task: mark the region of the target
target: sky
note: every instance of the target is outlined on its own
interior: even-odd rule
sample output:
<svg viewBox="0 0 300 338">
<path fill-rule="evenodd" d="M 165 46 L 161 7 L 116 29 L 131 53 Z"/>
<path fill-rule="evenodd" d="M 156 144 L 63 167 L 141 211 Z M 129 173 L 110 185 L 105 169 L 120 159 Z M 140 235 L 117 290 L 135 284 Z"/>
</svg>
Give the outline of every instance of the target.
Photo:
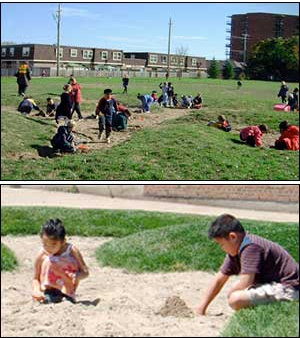
<svg viewBox="0 0 300 338">
<path fill-rule="evenodd" d="M 61 44 L 74 46 L 119 49 L 128 52 L 149 51 L 147 52 L 168 53 L 168 41 L 169 19 L 172 18 L 171 45 L 171 53 L 175 53 L 178 49 L 183 47 L 189 56 L 201 56 L 210 59 L 225 59 L 225 46 L 227 42 L 226 23 L 229 15 L 256 12 L 262 12 L 282 14 L 299 15 L 299 3 L 168 3 L 62 3 Z M 57 9 L 57 3 L 1 3 L 1 41 L 12 41 L 18 43 L 31 43 L 56 44 L 56 23 L 53 16 Z"/>
</svg>

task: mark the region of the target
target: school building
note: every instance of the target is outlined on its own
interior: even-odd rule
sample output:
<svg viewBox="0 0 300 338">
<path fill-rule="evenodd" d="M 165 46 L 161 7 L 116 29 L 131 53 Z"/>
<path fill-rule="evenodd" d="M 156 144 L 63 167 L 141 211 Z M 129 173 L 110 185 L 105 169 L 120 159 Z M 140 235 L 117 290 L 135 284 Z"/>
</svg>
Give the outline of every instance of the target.
<svg viewBox="0 0 300 338">
<path fill-rule="evenodd" d="M 287 15 L 263 13 L 248 13 L 246 14 L 239 14 L 230 16 L 226 22 L 227 26 L 226 32 L 230 34 L 226 39 L 230 41 L 226 46 L 226 53 L 228 58 L 241 62 L 246 62 L 254 45 L 263 40 L 271 38 L 289 38 L 296 35 L 299 35 L 299 15 Z"/>
</svg>

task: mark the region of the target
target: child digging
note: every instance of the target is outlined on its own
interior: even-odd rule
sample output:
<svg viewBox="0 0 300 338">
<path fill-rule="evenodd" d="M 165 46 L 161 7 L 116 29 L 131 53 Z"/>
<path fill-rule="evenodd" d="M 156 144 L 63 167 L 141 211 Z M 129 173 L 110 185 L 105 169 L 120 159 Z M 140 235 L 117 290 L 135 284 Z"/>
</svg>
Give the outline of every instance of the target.
<svg viewBox="0 0 300 338">
<path fill-rule="evenodd" d="M 278 244 L 256 235 L 251 234 L 246 232 L 240 222 L 233 216 L 226 214 L 218 217 L 211 225 L 208 234 L 209 238 L 215 241 L 227 255 L 221 267 L 214 280 L 206 292 L 196 314 L 205 315 L 209 305 L 219 293 L 231 275 L 239 275 L 240 279 L 234 284 L 227 294 L 228 305 L 235 310 L 239 310 L 243 308 L 280 301 L 286 301 L 299 300 L 299 265 L 286 250 Z"/>
<path fill-rule="evenodd" d="M 46 303 L 59 303 L 65 299 L 75 303 L 75 293 L 80 281 L 88 277 L 89 273 L 88 269 L 80 252 L 76 247 L 66 241 L 66 233 L 63 223 L 58 219 L 51 219 L 42 226 L 40 234 L 43 247 L 37 257 L 35 262 L 32 296 L 34 300 Z"/>
</svg>

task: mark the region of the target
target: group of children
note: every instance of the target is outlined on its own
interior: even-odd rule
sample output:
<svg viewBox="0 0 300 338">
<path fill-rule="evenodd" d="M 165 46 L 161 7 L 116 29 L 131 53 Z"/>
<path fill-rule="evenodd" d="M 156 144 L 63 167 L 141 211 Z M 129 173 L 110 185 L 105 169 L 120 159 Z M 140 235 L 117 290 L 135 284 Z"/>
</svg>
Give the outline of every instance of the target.
<svg viewBox="0 0 300 338">
<path fill-rule="evenodd" d="M 285 81 L 281 81 L 281 86 L 277 96 L 281 98 L 282 102 L 282 103 L 286 104 L 290 107 L 290 111 L 298 111 L 299 107 L 299 102 L 298 97 L 299 89 L 297 88 L 294 89 L 292 93 L 288 93 L 289 89 L 289 88 Z"/>
<path fill-rule="evenodd" d="M 141 101 L 142 105 L 142 111 L 145 113 L 150 113 L 151 105 L 156 103 L 163 107 L 190 109 L 198 109 L 202 108 L 203 100 L 202 94 L 198 93 L 195 97 L 189 95 L 185 95 L 181 96 L 181 101 L 179 101 L 177 93 L 175 93 L 174 87 L 171 82 L 164 82 L 159 84 L 159 88 L 162 90 L 162 94 L 158 97 L 157 91 L 152 91 L 151 95 L 149 94 L 138 94 L 137 98 Z"/>
<path fill-rule="evenodd" d="M 25 96 L 17 109 L 24 114 L 29 114 L 34 110 L 38 111 L 35 115 L 50 117 L 55 115 L 55 119 L 58 125 L 60 119 L 65 119 L 64 131 L 59 129 L 54 138 L 55 147 L 60 147 L 59 149 L 64 152 L 74 152 L 75 148 L 70 146 L 70 144 L 66 145 L 66 139 L 71 138 L 70 134 L 75 125 L 71 129 L 67 121 L 72 121 L 73 113 L 77 113 L 79 120 L 83 119 L 81 112 L 80 105 L 82 100 L 81 87 L 73 76 L 71 76 L 68 84 L 64 85 L 64 91 L 61 95 L 61 99 L 59 105 L 49 97 L 47 100 L 46 112 L 42 111 L 33 99 Z M 99 132 L 98 136 L 101 142 L 105 130 L 105 142 L 110 143 L 112 130 L 118 131 L 126 129 L 128 120 L 131 115 L 130 111 L 113 98 L 111 89 L 104 89 L 104 96 L 100 99 L 96 108 L 95 114 L 99 121 Z M 158 97 L 157 92 L 153 91 L 151 95 L 147 94 L 142 95 L 139 93 L 137 97 L 142 102 L 142 111 L 145 113 L 150 113 L 151 105 L 155 103 L 159 104 L 165 107 L 173 107 L 189 109 L 200 109 L 203 105 L 203 98 L 200 92 L 194 98 L 191 96 L 182 96 L 182 101 L 179 102 L 173 86 L 171 82 L 164 82 L 159 84 L 162 94 Z M 282 121 L 279 126 L 281 137 L 275 142 L 274 149 L 299 150 L 299 127 L 290 125 L 287 121 Z M 256 126 L 250 126 L 243 128 L 240 132 L 240 139 L 250 146 L 255 147 L 262 147 L 263 134 L 268 132 L 268 127 L 263 124 Z M 288 87 L 283 80 L 279 95 L 285 103 L 287 99 L 292 110 L 298 110 L 298 88 L 294 89 L 293 93 L 288 95 Z M 228 132 L 232 130 L 232 127 L 224 115 L 219 115 L 217 121 L 210 121 L 208 125 Z M 124 92 L 127 92 L 127 88 L 129 81 L 129 77 L 123 77 Z"/>
<path fill-rule="evenodd" d="M 291 255 L 282 247 L 278 244 L 259 236 L 248 233 L 238 219 L 231 215 L 225 214 L 218 217 L 210 226 L 208 232 L 209 239 L 214 240 L 226 254 L 224 261 L 213 281 L 204 294 L 200 304 L 196 311 L 198 315 L 206 315 L 208 307 L 232 275 L 239 275 L 239 278 L 229 290 L 227 300 L 229 306 L 235 310 L 274 302 L 299 300 L 299 265 Z M 89 269 L 79 249 L 66 240 L 66 230 L 60 219 L 51 219 L 42 226 L 40 233 L 42 247 L 36 258 L 34 268 L 34 276 L 32 286 L 32 296 L 34 300 L 43 303 L 58 303 L 64 301 L 76 302 L 75 294 L 81 280 L 89 277 Z"/>
</svg>

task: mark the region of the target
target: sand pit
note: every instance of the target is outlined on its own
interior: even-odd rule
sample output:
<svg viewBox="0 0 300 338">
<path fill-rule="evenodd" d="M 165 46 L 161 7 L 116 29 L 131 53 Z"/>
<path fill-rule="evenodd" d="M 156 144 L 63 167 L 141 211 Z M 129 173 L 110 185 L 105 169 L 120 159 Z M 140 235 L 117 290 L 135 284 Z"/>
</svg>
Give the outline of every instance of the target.
<svg viewBox="0 0 300 338">
<path fill-rule="evenodd" d="M 1 336 L 18 337 L 64 337 L 69 336 L 80 337 L 167 337 L 184 336 L 201 337 L 218 336 L 220 332 L 232 314 L 226 303 L 226 288 L 209 308 L 208 316 L 202 317 L 196 317 L 193 313 L 206 288 L 212 282 L 213 274 L 197 272 L 158 274 L 132 274 L 122 269 L 102 268 L 98 266 L 94 254 L 96 248 L 108 240 L 103 238 L 88 238 L 72 237 L 68 239 L 81 250 L 90 270 L 90 277 L 80 284 L 77 294 L 77 304 L 72 304 L 68 302 L 52 305 L 42 305 L 31 300 L 31 285 L 34 258 L 40 247 L 40 242 L 38 236 L 18 237 L 7 237 L 0 239 L 15 252 L 21 265 L 15 273 L 1 273 Z"/>
</svg>

